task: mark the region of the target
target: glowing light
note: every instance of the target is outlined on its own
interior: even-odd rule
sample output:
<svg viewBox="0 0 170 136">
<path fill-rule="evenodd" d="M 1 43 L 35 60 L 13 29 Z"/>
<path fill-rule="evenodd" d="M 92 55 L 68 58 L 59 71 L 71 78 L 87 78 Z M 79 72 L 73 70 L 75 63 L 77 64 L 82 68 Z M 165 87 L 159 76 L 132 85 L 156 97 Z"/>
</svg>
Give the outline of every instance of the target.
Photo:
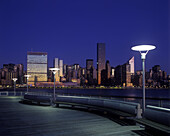
<svg viewBox="0 0 170 136">
<path fill-rule="evenodd" d="M 152 50 L 156 48 L 156 46 L 152 45 L 137 45 L 139 46 L 135 46 L 131 48 L 132 50 L 137 51 L 147 51 Z"/>
<path fill-rule="evenodd" d="M 54 71 L 61 70 L 58 68 L 49 68 L 49 70 Z"/>
<path fill-rule="evenodd" d="M 11 79 L 15 82 L 17 79 L 18 78 L 15 78 Z"/>
</svg>

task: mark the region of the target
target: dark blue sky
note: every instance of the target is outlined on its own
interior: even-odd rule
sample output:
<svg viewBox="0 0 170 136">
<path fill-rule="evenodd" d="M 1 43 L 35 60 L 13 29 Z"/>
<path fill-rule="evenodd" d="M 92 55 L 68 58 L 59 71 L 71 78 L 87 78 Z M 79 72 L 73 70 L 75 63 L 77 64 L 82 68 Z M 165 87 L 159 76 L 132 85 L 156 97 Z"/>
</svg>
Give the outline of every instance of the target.
<svg viewBox="0 0 170 136">
<path fill-rule="evenodd" d="M 136 70 L 141 70 L 141 63 L 140 54 L 129 49 L 134 45 L 139 44 L 155 44 L 157 49 L 149 52 L 147 56 L 146 65 L 147 70 L 151 68 L 154 65 L 161 65 L 162 70 L 164 70 L 170 73 L 170 57 L 168 53 L 170 53 L 169 47 L 170 43 L 169 24 L 170 12 L 168 8 L 170 9 L 170 2 L 167 0 L 52 0 L 48 1 L 38 0 L 0 0 L 0 69 L 4 63 L 22 63 L 26 66 L 26 55 L 27 51 L 31 51 L 48 52 L 48 60 L 49 66 L 52 66 L 53 60 L 56 57 L 63 59 L 65 64 L 71 64 L 78 63 L 84 67 L 86 58 L 93 58 L 96 66 L 97 46 L 97 42 L 102 42 L 106 43 L 106 57 L 110 62 L 113 67 L 124 63 L 133 56 L 135 56 L 135 64 Z"/>
</svg>

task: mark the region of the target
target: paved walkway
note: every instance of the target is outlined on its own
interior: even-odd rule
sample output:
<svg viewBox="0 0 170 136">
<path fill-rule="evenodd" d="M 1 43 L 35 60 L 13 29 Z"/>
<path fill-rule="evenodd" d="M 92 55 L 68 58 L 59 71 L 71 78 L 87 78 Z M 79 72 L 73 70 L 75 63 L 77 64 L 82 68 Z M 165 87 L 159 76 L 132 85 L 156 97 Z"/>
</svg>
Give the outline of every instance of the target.
<svg viewBox="0 0 170 136">
<path fill-rule="evenodd" d="M 141 129 L 136 126 L 122 126 L 106 118 L 90 113 L 86 112 L 67 109 L 59 108 L 53 108 L 49 106 L 44 106 L 28 105 L 19 103 L 20 97 L 0 97 L 0 136 L 31 136 L 29 135 L 38 136 L 133 136 L 138 135 L 131 131 L 134 130 Z"/>
</svg>

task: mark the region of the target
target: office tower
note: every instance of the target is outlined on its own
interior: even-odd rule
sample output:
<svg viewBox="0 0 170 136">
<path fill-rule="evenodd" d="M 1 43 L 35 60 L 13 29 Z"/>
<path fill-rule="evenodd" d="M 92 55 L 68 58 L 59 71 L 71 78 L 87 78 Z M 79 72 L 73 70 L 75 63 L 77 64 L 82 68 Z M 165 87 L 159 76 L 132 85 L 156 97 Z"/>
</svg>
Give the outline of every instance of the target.
<svg viewBox="0 0 170 136">
<path fill-rule="evenodd" d="M 63 77 L 63 60 L 59 60 L 59 68 L 60 68 L 59 72 L 59 76 L 62 77 Z"/>
<path fill-rule="evenodd" d="M 93 79 L 97 81 L 97 72 L 95 68 L 93 68 Z"/>
<path fill-rule="evenodd" d="M 24 82 L 24 68 L 23 64 L 16 64 L 15 67 L 16 67 L 17 77 L 18 81 L 17 79 L 16 83 L 21 84 L 25 83 Z"/>
<path fill-rule="evenodd" d="M 153 72 L 156 73 L 157 73 L 161 70 L 160 65 L 154 65 L 156 66 L 152 67 Z"/>
<path fill-rule="evenodd" d="M 131 75 L 134 75 L 135 71 L 134 70 L 134 55 L 131 59 L 130 58 L 128 62 L 130 65 L 130 71 Z"/>
<path fill-rule="evenodd" d="M 68 65 L 64 64 L 63 69 L 63 75 L 66 76 L 67 66 Z"/>
<path fill-rule="evenodd" d="M 66 81 L 69 82 L 71 81 L 72 75 L 72 66 L 67 65 L 66 70 Z"/>
<path fill-rule="evenodd" d="M 81 74 L 85 79 L 86 77 L 86 68 L 81 68 Z"/>
<path fill-rule="evenodd" d="M 111 69 L 109 61 L 107 59 L 106 64 L 106 71 L 107 79 L 110 79 L 111 75 L 110 75 L 111 73 Z"/>
<path fill-rule="evenodd" d="M 11 64 L 4 64 L 2 69 L 1 70 L 1 82 L 2 86 L 7 86 L 8 85 L 12 86 L 13 82 L 12 78 L 16 78 L 17 76 L 16 68 L 13 67 L 15 67 L 15 64 L 13 64 L 9 63 Z M 13 70 L 15 69 L 15 71 Z"/>
<path fill-rule="evenodd" d="M 152 67 L 153 72 L 152 77 L 153 80 L 155 81 L 159 81 L 162 77 L 162 72 L 160 66 L 161 65 L 154 65 L 156 66 Z"/>
<path fill-rule="evenodd" d="M 54 59 L 54 65 L 53 63 L 54 67 L 55 68 L 59 68 L 59 59 L 57 58 Z"/>
<path fill-rule="evenodd" d="M 23 64 L 13 64 L 9 63 L 11 64 L 4 64 L 2 69 L 0 71 L 0 77 L 1 83 L 3 86 L 10 85 L 10 86 L 13 85 L 13 80 L 11 79 L 16 78 L 17 78 L 17 79 L 16 83 L 19 84 L 23 84 L 23 74 L 24 76 L 23 71 Z"/>
<path fill-rule="evenodd" d="M 54 68 L 59 68 L 59 59 L 57 58 L 54 59 L 54 65 L 53 63 Z M 55 81 L 59 82 L 60 80 L 59 74 L 59 70 L 57 70 L 55 76 Z"/>
<path fill-rule="evenodd" d="M 93 59 L 87 59 L 86 62 L 86 69 L 89 70 L 92 68 L 93 68 Z"/>
<path fill-rule="evenodd" d="M 86 75 L 87 73 L 86 77 L 87 75 L 88 84 L 91 85 L 93 84 L 93 68 L 94 70 L 93 63 L 93 59 L 87 59 L 86 62 Z"/>
<path fill-rule="evenodd" d="M 105 69 L 105 43 L 97 43 L 97 75 L 98 85 L 102 84 L 101 83 L 101 71 Z"/>
<path fill-rule="evenodd" d="M 115 85 L 121 85 L 122 83 L 122 65 L 119 65 L 115 67 Z"/>
<path fill-rule="evenodd" d="M 56 58 L 54 60 L 54 66 L 55 68 L 59 68 L 58 72 L 57 70 L 55 76 L 55 80 L 59 82 L 60 81 L 60 77 L 63 77 L 63 60 L 58 60 L 60 59 Z"/>
<path fill-rule="evenodd" d="M 111 67 L 111 78 L 114 78 L 115 74 L 115 68 L 113 67 Z"/>
<path fill-rule="evenodd" d="M 80 67 L 80 65 L 78 64 L 74 64 L 72 68 L 72 69 L 77 71 Z"/>
<path fill-rule="evenodd" d="M 122 66 L 122 85 L 125 86 L 132 86 L 131 81 L 131 75 L 130 68 L 130 64 L 126 63 L 123 65 Z"/>
<path fill-rule="evenodd" d="M 162 77 L 163 75 L 163 80 L 166 80 L 167 78 L 167 74 L 164 70 L 163 73 Z"/>
<path fill-rule="evenodd" d="M 47 53 L 45 52 L 27 52 L 27 74 L 32 76 L 28 79 L 28 83 L 32 85 L 36 85 L 37 82 L 47 82 Z"/>
<path fill-rule="evenodd" d="M 91 59 L 87 59 L 86 62 L 86 78 L 88 82 L 88 85 L 92 85 L 93 83 L 93 60 Z"/>
</svg>

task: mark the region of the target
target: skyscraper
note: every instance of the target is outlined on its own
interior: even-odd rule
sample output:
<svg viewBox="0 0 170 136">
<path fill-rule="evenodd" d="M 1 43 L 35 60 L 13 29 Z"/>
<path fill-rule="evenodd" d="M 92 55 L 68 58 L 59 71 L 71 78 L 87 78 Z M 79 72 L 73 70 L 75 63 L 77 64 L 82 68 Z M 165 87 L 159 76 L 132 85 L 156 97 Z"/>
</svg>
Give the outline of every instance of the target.
<svg viewBox="0 0 170 136">
<path fill-rule="evenodd" d="M 54 68 L 59 68 L 59 60 L 60 59 L 56 58 L 54 60 Z"/>
<path fill-rule="evenodd" d="M 54 64 L 54 68 L 59 68 L 59 59 L 57 58 L 54 59 L 54 63 L 53 66 Z M 55 76 L 55 81 L 59 81 L 58 82 L 60 81 L 59 74 L 59 70 L 57 70 Z"/>
<path fill-rule="evenodd" d="M 60 67 L 59 73 L 60 71 L 59 76 L 62 77 L 63 77 L 63 60 L 59 60 L 59 69 Z"/>
<path fill-rule="evenodd" d="M 86 62 L 86 71 L 88 83 L 89 85 L 93 84 L 93 68 L 94 70 L 93 63 L 93 59 L 87 59 Z"/>
<path fill-rule="evenodd" d="M 111 75 L 111 67 L 109 61 L 107 59 L 106 64 L 106 69 L 107 79 L 110 79 Z"/>
<path fill-rule="evenodd" d="M 105 69 L 105 43 L 97 43 L 97 77 L 98 85 L 102 84 L 101 83 L 101 71 Z"/>
<path fill-rule="evenodd" d="M 87 59 L 86 62 L 86 69 L 89 70 L 92 68 L 93 68 L 93 59 Z"/>
<path fill-rule="evenodd" d="M 128 62 L 130 66 L 130 71 L 131 75 L 134 75 L 135 71 L 134 70 L 134 55 L 131 59 L 130 58 Z"/>
<path fill-rule="evenodd" d="M 28 83 L 34 85 L 32 84 L 36 85 L 36 82 L 47 82 L 47 53 L 43 52 L 27 52 L 27 74 L 32 76 L 28 79 Z"/>
</svg>

